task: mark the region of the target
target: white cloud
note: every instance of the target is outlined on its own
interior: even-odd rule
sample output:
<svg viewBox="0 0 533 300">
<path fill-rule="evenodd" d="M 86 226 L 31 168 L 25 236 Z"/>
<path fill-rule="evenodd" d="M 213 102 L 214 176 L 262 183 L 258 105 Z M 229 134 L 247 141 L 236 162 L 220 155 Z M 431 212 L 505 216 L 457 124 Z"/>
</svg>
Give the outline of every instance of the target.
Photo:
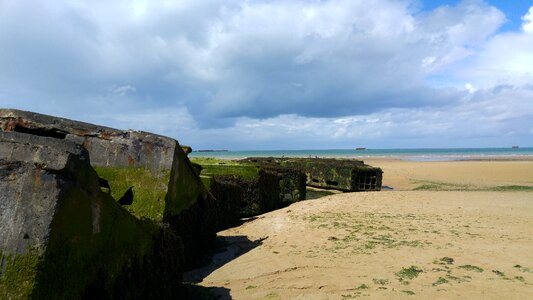
<svg viewBox="0 0 533 300">
<path fill-rule="evenodd" d="M 533 81 L 533 36 L 531 32 L 533 8 L 523 17 L 523 31 L 501 34 L 496 31 L 506 19 L 500 11 L 480 0 L 465 0 L 454 6 L 444 6 L 428 12 L 413 11 L 413 1 L 404 0 L 262 1 L 93 1 L 89 3 L 68 1 L 43 2 L 6 0 L 0 3 L 0 105 L 38 111 L 122 127 L 139 127 L 192 140 L 206 146 L 217 141 L 243 145 L 274 145 L 290 135 L 293 147 L 299 148 L 298 143 L 322 141 L 339 144 L 354 139 L 431 138 L 431 130 L 443 135 L 466 136 L 457 127 L 464 115 L 473 120 L 483 120 L 495 132 L 523 132 L 512 128 L 520 120 L 529 129 L 532 121 L 526 121 L 531 103 L 529 86 Z M 487 134 L 481 129 L 472 131 L 472 136 Z"/>
<path fill-rule="evenodd" d="M 471 84 L 470 83 L 466 83 L 465 85 L 465 89 L 468 90 L 469 93 L 474 93 L 476 91 L 475 87 Z"/>
<path fill-rule="evenodd" d="M 127 85 L 117 86 L 114 85 L 110 87 L 109 88 L 110 93 L 121 96 L 125 96 L 130 93 L 134 93 L 136 90 L 136 88 L 130 85 Z"/>
<path fill-rule="evenodd" d="M 457 80 L 462 80 L 467 81 L 478 87 L 488 88 L 503 85 L 525 86 L 533 83 L 533 46 L 533 34 L 528 31 L 532 23 L 528 20 L 533 18 L 533 7 L 529 9 L 528 14 L 523 17 L 524 23 L 522 32 L 509 32 L 498 34 L 488 39 L 476 53 L 468 60 L 458 66 L 454 66 L 454 75 Z"/>
<path fill-rule="evenodd" d="M 465 101 L 455 106 L 441 109 L 428 108 L 414 109 L 387 109 L 381 112 L 366 115 L 337 118 L 326 118 L 304 117 L 293 115 L 283 115 L 261 120 L 246 118 L 239 118 L 232 127 L 206 130 L 202 136 L 213 137 L 218 148 L 227 148 L 229 144 L 235 149 L 278 149 L 294 148 L 299 149 L 320 148 L 325 149 L 336 148 L 352 148 L 357 145 L 364 145 L 371 148 L 386 147 L 447 147 L 459 146 L 472 147 L 508 146 L 514 144 L 524 144 L 533 138 L 532 124 L 533 114 L 533 106 L 530 99 L 533 99 L 533 89 L 504 87 L 493 90 L 478 90 L 470 94 Z M 214 143 L 210 140 L 201 140 L 191 137 L 192 144 L 200 148 L 208 148 Z M 216 136 L 224 136 L 226 140 L 221 143 Z"/>
<path fill-rule="evenodd" d="M 524 32 L 533 33 L 533 7 L 532 5 L 529 9 L 528 13 L 522 17 L 523 23 L 522 27 Z"/>
</svg>

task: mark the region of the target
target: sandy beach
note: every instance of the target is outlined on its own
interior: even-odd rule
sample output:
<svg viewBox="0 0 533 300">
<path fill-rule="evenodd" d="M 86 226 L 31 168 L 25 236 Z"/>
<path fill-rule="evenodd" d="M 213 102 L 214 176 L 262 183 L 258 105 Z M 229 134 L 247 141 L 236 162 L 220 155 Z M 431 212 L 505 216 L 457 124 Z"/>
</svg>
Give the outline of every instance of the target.
<svg viewBox="0 0 533 300">
<path fill-rule="evenodd" d="M 186 274 L 185 278 L 205 287 L 212 287 L 214 292 L 231 299 L 346 299 L 359 298 L 382 299 L 527 299 L 533 297 L 533 179 L 533 161 L 483 161 L 415 162 L 387 159 L 367 159 L 366 163 L 384 169 L 384 185 L 392 187 L 392 191 L 339 194 L 297 203 L 285 208 L 259 216 L 238 227 L 219 232 L 220 240 L 225 242 L 227 251 L 217 254 L 212 265 Z"/>
</svg>

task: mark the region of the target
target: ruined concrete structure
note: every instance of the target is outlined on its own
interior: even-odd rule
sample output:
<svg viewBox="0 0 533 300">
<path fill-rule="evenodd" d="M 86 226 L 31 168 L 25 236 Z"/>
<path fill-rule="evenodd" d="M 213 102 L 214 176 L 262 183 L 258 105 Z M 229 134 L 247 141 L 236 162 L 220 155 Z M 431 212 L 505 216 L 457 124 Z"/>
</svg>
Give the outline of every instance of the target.
<svg viewBox="0 0 533 300">
<path fill-rule="evenodd" d="M 129 187 L 133 186 L 136 199 L 128 209 L 139 218 L 146 218 L 175 225 L 175 230 L 182 233 L 190 231 L 205 232 L 207 236 L 200 236 L 186 244 L 186 249 L 193 257 L 202 252 L 199 248 L 209 245 L 214 237 L 214 222 L 205 222 L 206 214 L 197 212 L 199 206 L 208 208 L 214 205 L 213 200 L 208 194 L 182 148 L 176 140 L 147 132 L 128 130 L 120 130 L 31 112 L 9 109 L 0 109 L 0 130 L 7 132 L 16 132 L 74 142 L 83 146 L 89 152 L 91 163 L 100 176 L 109 181 L 113 197 L 119 199 Z M 189 220 L 188 225 L 182 225 L 183 220 Z M 195 217 L 199 220 L 190 220 Z"/>
<path fill-rule="evenodd" d="M 306 199 L 306 175 L 303 169 L 297 166 L 285 166 L 274 162 L 268 159 L 261 160 L 259 161 L 253 158 L 241 160 L 241 162 L 255 163 L 263 170 L 268 173 L 276 174 L 279 178 L 280 194 L 280 201 L 287 204 Z"/>
<path fill-rule="evenodd" d="M 222 218 L 220 230 L 237 224 L 240 217 L 247 217 L 261 214 L 276 209 L 294 202 L 306 199 L 306 185 L 323 189 L 333 189 L 346 192 L 367 191 L 380 191 L 382 182 L 382 170 L 366 165 L 362 161 L 346 159 L 296 158 L 248 158 L 237 161 L 227 161 L 208 158 L 201 158 L 193 159 L 197 172 L 201 174 L 205 184 L 209 189 L 211 193 L 218 201 Z"/>
<path fill-rule="evenodd" d="M 220 213 L 220 219 L 219 230 L 236 225 L 241 217 L 249 217 L 268 212 L 290 204 L 297 201 L 305 199 L 306 190 L 305 183 L 305 174 L 299 169 L 286 167 L 275 164 L 269 165 L 256 163 L 248 161 L 230 161 L 198 158 L 193 160 L 193 164 L 211 193 L 217 200 Z"/>
<path fill-rule="evenodd" d="M 359 160 L 345 159 L 319 158 L 248 158 L 242 161 L 254 162 L 265 166 L 277 165 L 294 169 L 299 169 L 305 172 L 308 186 L 354 192 L 363 191 L 377 191 L 381 190 L 382 182 L 382 171 L 380 168 L 372 167 Z"/>
<path fill-rule="evenodd" d="M 0 127 L 2 131 L 9 131 L 72 141 L 82 145 L 89 151 L 91 158 L 92 166 L 135 167 L 143 167 L 154 173 L 170 169 L 172 165 L 175 148 L 180 148 L 176 141 L 170 138 L 140 131 L 129 130 L 125 131 L 57 117 L 11 109 L 0 109 Z"/>
<path fill-rule="evenodd" d="M 233 165 L 229 166 L 223 164 L 217 165 L 203 165 L 200 171 L 202 175 L 202 180 L 217 201 L 220 216 L 219 219 L 219 230 L 237 225 L 240 218 L 253 216 L 267 212 L 281 207 L 279 177 L 271 172 L 267 172 L 254 165 L 246 164 Z"/>
<path fill-rule="evenodd" d="M 18 173 L 22 177 L 8 187 L 5 183 L 1 187 L 3 192 L 0 232 L 10 232 L 18 230 L 9 240 L 9 245 L 1 244 L 2 258 L 0 269 L 2 284 L 10 289 L 10 269 L 5 267 L 7 262 L 16 262 L 28 251 L 36 248 L 38 260 L 51 261 L 45 254 L 52 240 L 53 231 L 36 234 L 26 229 L 36 224 L 26 223 L 7 228 L 12 220 L 36 220 L 46 228 L 55 222 L 62 213 L 55 202 L 78 203 L 80 211 L 72 214 L 73 222 L 81 214 L 88 216 L 109 207 L 121 225 L 124 220 L 131 232 L 117 230 L 111 222 L 88 224 L 111 236 L 117 235 L 108 245 L 123 250 L 141 260 L 140 265 L 148 257 L 147 266 L 157 267 L 157 263 L 169 262 L 160 257 L 150 260 L 156 256 L 143 254 L 169 251 L 168 255 L 181 263 L 168 263 L 169 267 L 175 267 L 172 282 L 178 282 L 181 269 L 189 267 L 214 243 L 217 220 L 215 199 L 208 193 L 180 145 L 173 139 L 149 133 L 129 130 L 124 131 L 71 120 L 11 109 L 0 109 L 0 131 L 5 138 L 1 141 L 3 147 L 2 183 L 7 182 Z M 85 163 L 84 167 L 64 173 L 65 178 L 80 178 L 70 184 L 77 186 L 80 191 L 88 193 L 87 197 L 72 197 L 63 200 L 54 194 L 54 185 L 59 195 L 63 193 L 65 180 L 54 178 L 67 167 L 45 167 L 54 162 L 54 156 L 67 161 L 60 150 L 55 151 L 38 161 L 33 160 L 43 153 L 40 145 L 47 145 L 43 149 L 70 147 L 74 154 L 65 157 L 76 156 Z M 106 278 L 111 277 L 118 280 L 131 273 L 146 271 L 131 261 L 127 263 L 131 271 L 115 270 L 111 273 L 104 269 L 99 271 L 78 287 L 77 293 L 86 288 L 85 283 L 93 282 L 89 290 L 96 294 L 102 286 L 119 286 L 124 284 L 110 284 Z M 53 203 L 45 202 L 41 205 L 31 206 L 35 203 L 34 195 L 14 190 L 15 186 L 20 189 L 21 186 L 38 188 L 35 192 Z M 134 203 L 124 208 L 115 203 L 130 186 L 134 187 Z M 90 255 L 102 254 L 100 247 L 107 243 L 103 239 L 94 245 L 87 241 L 85 250 L 75 249 Z M 104 255 L 109 259 L 106 263 L 115 266 L 120 265 L 125 256 L 112 251 Z M 98 185 L 98 177 L 106 179 L 111 187 L 110 196 L 102 192 Z M 117 244 L 121 236 L 147 242 L 142 246 L 125 243 Z M 26 235 L 37 239 L 41 244 L 26 244 Z M 79 273 L 87 267 L 70 262 L 72 266 L 81 267 L 71 273 Z M 75 227 L 83 233 L 92 231 L 89 227 Z M 36 176 L 43 170 L 48 170 L 49 176 Z M 15 149 L 8 139 L 14 139 L 18 145 Z M 110 295 L 114 292 L 106 288 L 105 293 Z M 18 152 L 26 154 L 20 158 L 16 156 Z M 137 247 L 142 247 L 142 253 L 136 252 Z M 13 246 L 14 240 L 21 245 Z M 4 157 L 12 157 L 6 162 Z M 9 239 L 2 237 L 3 243 Z M 171 246 L 167 241 L 175 241 Z M 155 245 L 161 246 L 160 252 Z"/>
<path fill-rule="evenodd" d="M 98 176 L 91 166 L 87 149 L 73 142 L 15 132 L 0 132 L 0 299 L 65 299 L 96 298 L 102 299 L 150 296 L 168 297 L 177 292 L 183 260 L 181 240 L 174 233 L 150 221 L 140 221 L 119 205 L 108 195 L 100 190 Z M 162 285 L 164 281 L 175 284 L 166 289 Z M 140 278 L 141 273 L 148 278 Z"/>
</svg>

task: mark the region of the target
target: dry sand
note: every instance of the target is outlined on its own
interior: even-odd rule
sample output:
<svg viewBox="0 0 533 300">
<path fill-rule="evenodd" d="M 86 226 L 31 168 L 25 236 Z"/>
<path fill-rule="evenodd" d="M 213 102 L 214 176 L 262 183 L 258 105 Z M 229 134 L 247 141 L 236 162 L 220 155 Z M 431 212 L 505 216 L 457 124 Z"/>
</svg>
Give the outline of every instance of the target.
<svg viewBox="0 0 533 300">
<path fill-rule="evenodd" d="M 383 184 L 392 187 L 396 190 L 409 190 L 426 183 L 436 182 L 462 186 L 469 186 L 473 188 L 479 188 L 510 185 L 516 185 L 533 186 L 533 160 L 516 161 L 512 160 L 507 161 L 503 160 L 493 161 L 457 161 L 435 162 L 415 162 L 396 159 L 366 159 L 365 163 L 382 168 L 384 172 L 384 177 Z"/>
<path fill-rule="evenodd" d="M 367 163 L 384 168 L 384 184 L 394 187 L 396 191 L 340 194 L 294 204 L 286 208 L 265 214 L 240 226 L 218 233 L 228 243 L 226 252 L 216 255 L 212 266 L 186 274 L 186 279 L 200 281 L 199 285 L 212 288 L 225 298 L 242 299 L 349 299 L 354 298 L 405 299 L 533 299 L 533 191 L 493 191 L 494 187 L 510 185 L 533 186 L 533 161 L 463 162 L 409 162 L 393 160 L 368 160 Z M 434 187 L 470 191 L 407 191 L 418 186 L 430 184 Z"/>
</svg>

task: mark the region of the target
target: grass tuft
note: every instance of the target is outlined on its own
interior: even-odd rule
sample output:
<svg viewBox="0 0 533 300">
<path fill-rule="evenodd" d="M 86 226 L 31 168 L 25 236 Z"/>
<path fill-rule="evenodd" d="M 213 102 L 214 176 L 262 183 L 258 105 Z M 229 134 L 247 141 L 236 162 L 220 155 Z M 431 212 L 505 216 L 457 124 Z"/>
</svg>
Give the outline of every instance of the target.
<svg viewBox="0 0 533 300">
<path fill-rule="evenodd" d="M 451 265 L 454 263 L 454 259 L 449 257 L 444 257 L 440 259 L 440 261 L 446 264 Z"/>
<path fill-rule="evenodd" d="M 433 284 L 432 282 L 432 286 L 435 286 L 444 284 L 449 282 L 448 280 L 442 277 L 439 277 Z"/>
<path fill-rule="evenodd" d="M 469 265 L 463 265 L 459 266 L 459 268 L 464 269 L 468 271 L 472 271 L 481 273 L 481 272 L 485 271 L 483 269 L 477 266 L 471 265 L 467 264 Z"/>
<path fill-rule="evenodd" d="M 374 278 L 373 281 L 375 284 L 382 285 L 386 285 L 390 282 L 389 281 L 388 279 L 380 279 Z"/>
<path fill-rule="evenodd" d="M 410 280 L 416 278 L 419 274 L 423 272 L 420 268 L 419 270 L 416 266 L 411 266 L 408 268 L 403 268 L 398 272 L 395 273 L 396 276 L 398 276 L 400 281 L 406 280 Z"/>
<path fill-rule="evenodd" d="M 506 186 L 497 186 L 490 189 L 492 191 L 533 191 L 533 186 L 527 186 L 513 185 L 510 185 Z"/>
</svg>

